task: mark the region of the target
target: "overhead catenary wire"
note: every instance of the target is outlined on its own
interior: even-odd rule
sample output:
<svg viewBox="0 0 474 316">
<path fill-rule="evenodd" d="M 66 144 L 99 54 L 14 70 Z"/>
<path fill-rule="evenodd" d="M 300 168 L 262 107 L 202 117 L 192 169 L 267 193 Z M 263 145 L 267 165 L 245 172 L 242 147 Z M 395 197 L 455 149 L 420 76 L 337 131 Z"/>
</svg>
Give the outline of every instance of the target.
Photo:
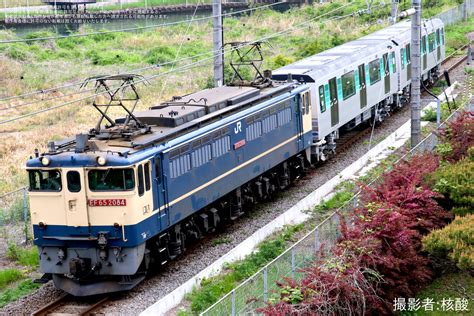
<svg viewBox="0 0 474 316">
<path fill-rule="evenodd" d="M 68 35 L 50 36 L 34 38 L 30 38 L 7 40 L 0 41 L 0 44 L 22 43 L 29 42 L 43 41 L 52 40 L 56 40 L 68 38 L 74 38 L 117 33 L 138 31 L 141 30 L 177 25 L 189 22 L 191 20 L 183 20 L 179 21 L 157 24 L 114 30 L 101 31 L 95 32 L 72 34 Z M 267 8 L 273 6 L 280 4 L 285 3 L 284 1 L 277 2 L 255 7 L 237 11 L 204 17 L 197 18 L 192 21 L 195 22 L 203 21 L 211 19 L 215 17 L 221 17 L 230 16 L 242 13 L 250 12 L 255 10 Z"/>
<path fill-rule="evenodd" d="M 255 43 L 271 39 L 293 31 L 299 29 L 306 27 L 310 23 L 323 17 L 338 11 L 354 3 L 351 1 L 347 3 L 320 15 L 299 23 L 287 29 L 277 32 L 271 34 L 262 38 L 241 44 L 239 46 L 230 48 L 221 52 L 217 52 L 219 54 L 223 53 L 225 54 L 230 52 Z M 52 110 L 95 97 L 105 93 L 106 92 L 102 92 L 74 100 L 69 101 L 65 103 L 54 106 L 12 118 L 0 122 L 0 125 L 6 124 Z M 200 60 L 184 66 L 176 68 L 176 69 L 144 78 L 134 82 L 134 84 L 143 83 L 163 76 L 170 73 L 177 72 L 191 68 L 207 60 L 212 59 L 217 55 L 212 51 L 208 53 L 214 53 L 212 56 Z M 330 20 L 335 20 L 354 15 L 361 12 L 361 9 L 350 14 L 338 17 L 334 17 Z M 124 88 L 131 86 L 132 84 L 128 84 L 121 86 Z"/>
<path fill-rule="evenodd" d="M 188 22 L 196 22 L 219 16 L 230 16 L 253 11 L 263 9 L 280 4 L 284 3 L 284 1 L 277 2 L 252 8 L 216 15 L 189 20 L 185 20 L 142 27 L 133 28 L 118 30 L 105 31 L 89 33 L 68 35 L 53 37 L 48 37 L 29 39 L 24 39 L 4 41 L 0 41 L 0 44 L 3 44 L 44 40 L 63 39 L 73 37 L 80 37 L 123 32 L 128 32 L 133 30 L 137 30 L 163 27 L 181 24 Z M 72 87 L 79 86 L 84 82 L 82 81 L 74 81 L 76 82 L 69 83 L 65 85 L 44 89 L 37 90 L 19 95 L 0 98 L 0 101 L 7 101 L 46 93 Z M 176 61 L 169 62 L 130 70 L 126 72 L 132 72 L 143 71 L 176 62 Z M 103 77 L 110 76 L 108 75 Z"/>
</svg>

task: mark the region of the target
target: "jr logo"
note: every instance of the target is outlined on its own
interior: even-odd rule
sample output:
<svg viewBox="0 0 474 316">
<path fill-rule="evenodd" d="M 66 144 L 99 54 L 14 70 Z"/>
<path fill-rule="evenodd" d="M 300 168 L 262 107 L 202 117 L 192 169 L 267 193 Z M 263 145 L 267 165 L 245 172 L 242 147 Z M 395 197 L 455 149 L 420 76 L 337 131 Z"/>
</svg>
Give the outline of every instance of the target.
<svg viewBox="0 0 474 316">
<path fill-rule="evenodd" d="M 234 133 L 237 134 L 241 132 L 242 132 L 242 128 L 241 124 L 242 125 L 240 121 L 238 122 L 237 123 L 234 129 Z"/>
</svg>

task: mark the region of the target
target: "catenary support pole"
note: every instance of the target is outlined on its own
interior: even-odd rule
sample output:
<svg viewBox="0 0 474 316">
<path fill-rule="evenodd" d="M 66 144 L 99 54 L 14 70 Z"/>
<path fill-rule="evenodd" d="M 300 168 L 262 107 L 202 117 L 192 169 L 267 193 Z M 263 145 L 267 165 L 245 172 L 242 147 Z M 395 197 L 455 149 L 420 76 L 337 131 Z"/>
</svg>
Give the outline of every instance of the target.
<svg viewBox="0 0 474 316">
<path fill-rule="evenodd" d="M 398 12 L 398 6 L 399 0 L 392 0 L 391 7 L 391 21 L 390 19 L 391 24 L 395 24 L 397 20 Z"/>
<path fill-rule="evenodd" d="M 412 69 L 411 92 L 411 148 L 414 148 L 420 141 L 420 132 L 421 128 L 420 115 L 420 88 L 421 76 L 420 61 L 421 53 L 420 49 L 421 29 L 421 0 L 412 0 L 412 5 L 415 10 L 415 12 L 411 19 L 411 65 Z"/>
<path fill-rule="evenodd" d="M 467 21 L 468 17 L 468 4 L 469 0 L 464 0 L 463 5 L 463 21 Z"/>
<path fill-rule="evenodd" d="M 215 57 L 214 58 L 214 86 L 219 87 L 224 84 L 223 75 L 224 71 L 223 64 L 223 38 L 222 15 L 222 9 L 221 0 L 213 0 L 212 10 L 213 16 L 213 48 Z M 218 52 L 222 52 L 219 55 Z"/>
</svg>

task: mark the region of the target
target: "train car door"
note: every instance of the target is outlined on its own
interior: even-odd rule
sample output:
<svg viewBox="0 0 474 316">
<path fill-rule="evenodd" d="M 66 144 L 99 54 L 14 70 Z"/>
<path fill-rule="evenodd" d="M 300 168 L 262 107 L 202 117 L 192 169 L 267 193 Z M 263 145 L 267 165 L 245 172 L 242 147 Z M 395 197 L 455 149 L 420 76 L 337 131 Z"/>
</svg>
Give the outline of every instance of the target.
<svg viewBox="0 0 474 316">
<path fill-rule="evenodd" d="M 384 80 L 385 94 L 388 94 L 390 91 L 390 71 L 388 59 L 388 53 L 385 53 L 383 56 L 381 71 L 384 77 Z"/>
<path fill-rule="evenodd" d="M 166 179 L 163 174 L 162 155 L 156 155 L 153 160 L 153 169 L 152 173 L 153 179 L 153 187 L 154 211 L 158 210 L 159 214 L 160 229 L 163 230 L 169 226 L 169 208 L 167 199 L 166 184 Z"/>
<path fill-rule="evenodd" d="M 329 80 L 330 99 L 331 115 L 331 126 L 336 126 L 339 122 L 339 112 L 337 88 L 337 84 L 336 77 L 335 77 Z"/>
<path fill-rule="evenodd" d="M 65 200 L 66 217 L 67 225 L 76 229 L 76 233 L 81 234 L 88 234 L 90 231 L 89 211 L 88 207 L 85 183 L 85 173 L 83 169 L 80 168 L 76 169 L 63 169 L 63 182 L 65 182 L 63 189 Z"/>
<path fill-rule="evenodd" d="M 437 53 L 437 63 L 439 63 L 441 58 L 441 46 L 440 33 L 440 29 L 437 29 L 436 32 L 436 37 Z"/>
<path fill-rule="evenodd" d="M 361 109 L 367 106 L 367 93 L 366 82 L 365 77 L 366 79 L 365 72 L 365 68 L 364 64 L 358 66 L 359 89 L 360 91 L 360 107 Z"/>
<path fill-rule="evenodd" d="M 298 145 L 300 151 L 305 148 L 304 140 L 303 135 L 308 132 L 312 131 L 312 122 L 311 99 L 309 91 L 306 91 L 300 94 L 300 104 L 299 109 L 300 113 L 299 118 L 300 116 L 300 127 L 298 135 L 299 136 Z"/>
</svg>

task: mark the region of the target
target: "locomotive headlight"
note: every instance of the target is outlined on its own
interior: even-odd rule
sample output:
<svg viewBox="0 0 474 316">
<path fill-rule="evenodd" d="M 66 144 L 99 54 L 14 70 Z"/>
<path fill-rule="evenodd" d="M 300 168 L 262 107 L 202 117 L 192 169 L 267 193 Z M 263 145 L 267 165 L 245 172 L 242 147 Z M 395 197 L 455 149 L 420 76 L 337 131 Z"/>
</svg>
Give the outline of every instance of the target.
<svg viewBox="0 0 474 316">
<path fill-rule="evenodd" d="M 46 157 L 42 157 L 41 159 L 40 157 L 42 165 L 44 166 L 48 166 L 50 163 L 50 159 Z"/>
<path fill-rule="evenodd" d="M 106 163 L 106 159 L 104 157 L 100 156 L 98 158 L 97 156 L 97 160 L 96 158 L 98 164 L 102 166 L 104 166 Z"/>
</svg>

